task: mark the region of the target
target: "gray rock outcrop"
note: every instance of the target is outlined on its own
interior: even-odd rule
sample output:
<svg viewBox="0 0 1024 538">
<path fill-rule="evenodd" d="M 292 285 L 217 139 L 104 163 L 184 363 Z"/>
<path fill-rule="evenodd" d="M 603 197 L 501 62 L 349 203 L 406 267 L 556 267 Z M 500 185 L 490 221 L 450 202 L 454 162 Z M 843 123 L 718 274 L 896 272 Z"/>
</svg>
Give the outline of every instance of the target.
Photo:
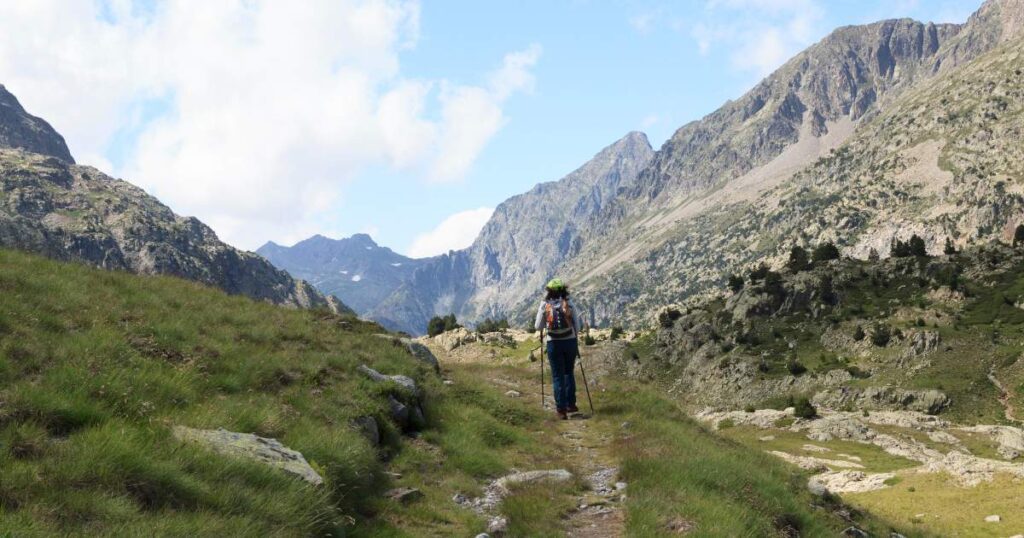
<svg viewBox="0 0 1024 538">
<path fill-rule="evenodd" d="M 252 460 L 280 469 L 301 479 L 315 486 L 323 484 L 323 479 L 308 463 L 301 453 L 284 446 L 275 439 L 265 438 L 251 434 L 231 432 L 222 429 L 214 430 L 195 429 L 176 425 L 172 430 L 174 437 L 182 441 L 197 444 L 224 455 Z"/>
<path fill-rule="evenodd" d="M 411 355 L 419 361 L 427 365 L 436 372 L 440 372 L 440 365 L 438 360 L 426 345 L 410 338 L 400 337 L 384 334 L 379 334 L 375 336 L 392 341 L 397 345 L 404 347 Z"/>
<path fill-rule="evenodd" d="M 816 406 L 832 409 L 904 410 L 915 411 L 934 415 L 939 413 L 951 404 L 950 400 L 947 395 L 938 390 L 913 390 L 890 387 L 875 387 L 859 388 L 844 387 L 820 392 L 813 397 L 812 403 Z"/>
</svg>

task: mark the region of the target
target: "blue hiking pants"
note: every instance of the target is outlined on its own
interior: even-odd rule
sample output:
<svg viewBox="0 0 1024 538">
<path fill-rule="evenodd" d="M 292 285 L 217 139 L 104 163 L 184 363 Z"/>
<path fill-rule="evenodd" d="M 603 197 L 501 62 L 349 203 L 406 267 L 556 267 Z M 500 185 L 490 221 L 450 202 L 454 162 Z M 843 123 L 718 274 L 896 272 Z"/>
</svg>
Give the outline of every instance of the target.
<svg viewBox="0 0 1024 538">
<path fill-rule="evenodd" d="M 552 374 L 552 384 L 557 409 L 563 410 L 576 405 L 576 387 L 574 375 L 575 360 L 578 354 L 578 342 L 576 338 L 561 340 L 552 340 L 546 343 L 546 350 Z"/>
</svg>

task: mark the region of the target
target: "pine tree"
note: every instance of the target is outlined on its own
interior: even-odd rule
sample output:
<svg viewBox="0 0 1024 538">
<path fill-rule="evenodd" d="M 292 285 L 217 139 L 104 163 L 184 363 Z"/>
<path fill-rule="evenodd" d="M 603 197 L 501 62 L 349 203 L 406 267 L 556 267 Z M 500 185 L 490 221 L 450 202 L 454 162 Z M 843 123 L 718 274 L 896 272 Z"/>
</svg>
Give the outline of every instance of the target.
<svg viewBox="0 0 1024 538">
<path fill-rule="evenodd" d="M 891 244 L 890 251 L 892 257 L 897 258 L 909 257 L 911 254 L 911 250 L 909 244 L 902 241 L 896 238 L 894 238 Z"/>
<path fill-rule="evenodd" d="M 793 246 L 790 252 L 789 259 L 787 263 L 787 267 L 791 272 L 796 273 L 808 269 L 810 265 L 809 257 L 807 251 L 803 248 L 799 246 Z"/>
<path fill-rule="evenodd" d="M 840 258 L 840 252 L 833 242 L 828 241 L 819 245 L 813 250 L 812 257 L 812 261 L 815 263 L 838 259 Z"/>
<path fill-rule="evenodd" d="M 910 239 L 907 245 L 910 255 L 917 257 L 927 257 L 928 255 L 925 242 L 922 238 L 915 234 Z"/>
<path fill-rule="evenodd" d="M 945 240 L 945 245 L 943 251 L 945 255 L 955 255 L 957 252 L 955 247 L 948 236 Z"/>
</svg>

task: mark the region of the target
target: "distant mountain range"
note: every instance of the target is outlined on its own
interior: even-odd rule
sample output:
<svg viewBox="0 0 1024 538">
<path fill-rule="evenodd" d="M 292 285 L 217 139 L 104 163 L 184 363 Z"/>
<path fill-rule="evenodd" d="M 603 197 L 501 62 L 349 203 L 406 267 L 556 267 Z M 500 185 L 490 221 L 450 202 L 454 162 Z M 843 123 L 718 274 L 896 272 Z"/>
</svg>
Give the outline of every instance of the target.
<svg viewBox="0 0 1024 538">
<path fill-rule="evenodd" d="M 124 181 L 112 178 L 92 167 L 76 165 L 64 140 L 48 123 L 27 113 L 13 95 L 0 85 L 0 246 L 38 253 L 60 260 L 79 261 L 103 268 L 145 274 L 166 274 L 197 281 L 221 288 L 228 292 L 293 307 L 325 307 L 338 312 L 352 312 L 344 304 L 274 267 L 260 256 L 236 249 L 220 241 L 210 228 L 195 218 L 178 216 L 152 196 Z"/>
<path fill-rule="evenodd" d="M 380 246 L 367 234 L 356 234 L 348 238 L 337 240 L 317 235 L 286 248 L 270 241 L 255 251 L 277 267 L 309 282 L 325 293 L 335 295 L 360 314 L 366 314 L 378 306 L 405 282 L 411 278 L 415 270 L 432 262 L 432 259 L 412 259 Z"/>
<path fill-rule="evenodd" d="M 1024 156 L 1021 145 L 1024 67 L 1024 0 L 988 0 L 965 24 L 932 24 L 903 19 L 840 28 L 786 63 L 740 98 L 679 129 L 659 150 L 653 151 L 642 133 L 631 133 L 561 180 L 542 184 L 501 204 L 470 248 L 438 257 L 424 265 L 367 315 L 405 331 L 421 333 L 429 316 L 451 312 L 467 322 L 498 315 L 524 323 L 544 281 L 557 273 L 568 280 L 593 321 L 599 324 L 647 325 L 658 308 L 720 286 L 728 272 L 739 271 L 760 259 L 777 260 L 792 246 L 834 240 L 846 255 L 865 258 L 873 250 L 886 257 L 891 239 L 924 236 L 931 251 L 940 251 L 948 236 L 959 246 L 1007 237 L 1024 217 Z"/>
</svg>

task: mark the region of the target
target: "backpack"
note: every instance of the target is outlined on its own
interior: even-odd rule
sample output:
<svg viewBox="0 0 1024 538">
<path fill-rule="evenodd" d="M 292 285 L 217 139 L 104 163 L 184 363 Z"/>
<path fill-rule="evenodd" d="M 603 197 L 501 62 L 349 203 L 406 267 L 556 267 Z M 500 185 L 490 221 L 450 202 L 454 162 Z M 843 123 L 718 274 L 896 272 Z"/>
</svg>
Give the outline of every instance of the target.
<svg viewBox="0 0 1024 538">
<path fill-rule="evenodd" d="M 545 309 L 546 329 L 550 337 L 555 338 L 561 338 L 573 335 L 574 333 L 573 312 L 566 299 L 554 299 L 545 301 Z"/>
</svg>

